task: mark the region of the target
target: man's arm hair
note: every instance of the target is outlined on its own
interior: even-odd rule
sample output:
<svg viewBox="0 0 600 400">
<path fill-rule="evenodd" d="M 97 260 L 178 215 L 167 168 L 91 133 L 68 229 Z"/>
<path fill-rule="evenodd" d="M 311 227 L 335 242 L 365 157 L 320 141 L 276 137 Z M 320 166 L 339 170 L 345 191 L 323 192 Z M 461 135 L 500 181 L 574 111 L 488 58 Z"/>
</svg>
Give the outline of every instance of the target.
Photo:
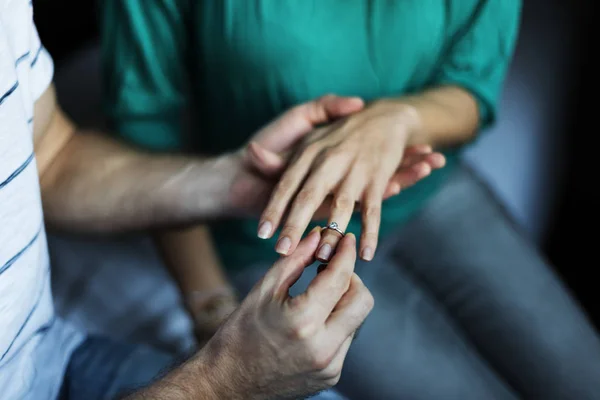
<svg viewBox="0 0 600 400">
<path fill-rule="evenodd" d="M 210 159 L 171 155 L 159 155 L 142 152 L 117 141 L 106 135 L 91 131 L 79 131 L 75 125 L 62 111 L 58 105 L 53 86 L 35 104 L 34 134 L 35 150 L 39 174 L 46 221 L 53 226 L 81 231 L 99 232 L 141 229 L 162 224 L 187 223 L 217 216 L 225 212 L 225 205 L 230 183 L 236 169 L 228 156 Z"/>
<path fill-rule="evenodd" d="M 207 345 L 186 361 L 159 377 L 152 383 L 147 386 L 127 395 L 123 400 L 192 400 L 196 399 L 211 400 L 230 399 L 235 400 L 247 398 L 242 388 L 235 388 L 231 373 L 235 368 L 235 360 L 217 355 L 211 345 Z"/>
<path fill-rule="evenodd" d="M 126 395 L 122 400 L 189 400 L 198 398 L 209 399 L 212 394 L 208 388 L 202 390 L 202 377 L 191 373 L 191 365 L 184 364 L 175 368 L 166 375 L 161 377 L 146 387 L 140 389 Z"/>
</svg>

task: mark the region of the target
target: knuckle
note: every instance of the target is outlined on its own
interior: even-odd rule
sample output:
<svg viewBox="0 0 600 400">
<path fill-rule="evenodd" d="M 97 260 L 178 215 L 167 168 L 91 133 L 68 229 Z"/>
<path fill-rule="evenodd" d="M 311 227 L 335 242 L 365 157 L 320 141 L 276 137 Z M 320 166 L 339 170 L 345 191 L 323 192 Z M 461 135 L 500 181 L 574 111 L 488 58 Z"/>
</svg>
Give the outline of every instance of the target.
<svg viewBox="0 0 600 400">
<path fill-rule="evenodd" d="M 312 188 L 303 188 L 297 195 L 295 201 L 299 206 L 305 206 L 311 203 L 315 200 L 316 195 L 316 191 Z"/>
<path fill-rule="evenodd" d="M 286 236 L 292 238 L 296 238 L 297 235 L 301 234 L 302 230 L 299 225 L 293 222 L 287 222 L 283 228 L 282 229 L 280 234 L 280 238 Z M 292 260 L 294 259 L 289 259 Z"/>
<path fill-rule="evenodd" d="M 327 378 L 324 380 L 324 384 L 329 388 L 336 386 L 339 382 L 341 377 L 341 371 L 332 377 Z"/>
<path fill-rule="evenodd" d="M 295 119 L 305 118 L 307 113 L 310 106 L 305 103 L 301 104 L 296 105 L 289 109 L 285 116 L 289 116 Z"/>
<path fill-rule="evenodd" d="M 380 216 L 381 212 L 381 205 L 367 204 L 364 211 L 365 216 L 370 219 L 374 219 L 378 220 Z"/>
<path fill-rule="evenodd" d="M 326 118 L 326 113 L 324 105 L 324 98 L 319 98 L 321 99 L 317 99 L 317 101 L 313 101 L 309 103 L 309 114 L 311 118 L 310 119 L 314 121 L 325 120 Z"/>
<path fill-rule="evenodd" d="M 352 278 L 353 272 L 347 269 L 341 269 L 338 273 L 338 279 L 337 277 L 336 282 L 340 287 L 342 289 L 346 289 L 349 285 Z"/>
<path fill-rule="evenodd" d="M 348 157 L 348 152 L 344 149 L 340 147 L 334 147 L 327 149 L 324 153 L 324 158 L 329 161 L 331 162 L 335 162 L 337 163 L 339 159 Z"/>
<path fill-rule="evenodd" d="M 335 358 L 335 354 L 328 365 L 325 369 L 319 371 L 320 379 L 327 385 L 333 385 L 337 384 L 340 378 L 342 372 L 343 362 Z"/>
<path fill-rule="evenodd" d="M 301 328 L 297 327 L 299 328 L 294 328 L 290 330 L 289 334 L 289 338 L 294 341 L 300 341 L 304 340 L 303 334 L 304 332 Z"/>
<path fill-rule="evenodd" d="M 316 331 L 316 327 L 313 323 L 305 322 L 300 322 L 293 325 L 289 332 L 291 339 L 297 341 L 305 341 L 312 337 Z"/>
<path fill-rule="evenodd" d="M 364 313 L 365 315 L 369 313 L 373 308 L 375 303 L 375 300 L 372 294 L 367 287 L 363 284 L 360 290 L 359 294 L 359 298 L 364 308 Z"/>
<path fill-rule="evenodd" d="M 270 205 L 263 213 L 261 217 L 262 220 L 267 220 L 272 222 L 278 219 L 280 214 L 279 206 L 277 205 Z"/>
<path fill-rule="evenodd" d="M 275 193 L 282 194 L 287 194 L 291 192 L 293 190 L 294 186 L 292 180 L 286 177 L 283 177 L 277 184 L 275 189 Z"/>
<path fill-rule="evenodd" d="M 318 98 L 316 102 L 321 105 L 321 107 L 327 108 L 326 107 L 329 103 L 329 102 L 333 101 L 336 97 L 335 95 L 331 93 L 328 93 Z"/>
<path fill-rule="evenodd" d="M 308 144 L 305 148 L 303 152 L 306 156 L 310 158 L 314 158 L 316 155 L 320 153 L 322 149 L 320 144 L 318 142 L 315 142 Z"/>
<path fill-rule="evenodd" d="M 378 232 L 373 228 L 372 230 L 363 232 L 361 236 L 361 242 L 362 240 L 364 246 L 368 245 L 373 246 L 377 245 L 378 237 Z"/>
<path fill-rule="evenodd" d="M 346 194 L 340 194 L 334 198 L 333 205 L 334 208 L 341 210 L 348 210 L 353 208 L 355 202 Z"/>
<path fill-rule="evenodd" d="M 376 170 L 380 163 L 381 162 L 379 158 L 375 159 L 372 156 L 360 153 L 357 157 L 355 162 L 356 166 L 366 170 L 368 169 L 369 171 Z"/>
<path fill-rule="evenodd" d="M 304 112 L 305 108 L 309 106 L 311 104 L 309 101 L 308 103 L 304 103 L 298 104 L 292 107 L 289 112 L 296 115 L 304 116 Z"/>
<path fill-rule="evenodd" d="M 365 306 L 368 312 L 370 312 L 373 308 L 375 304 L 375 300 L 374 297 L 370 291 L 365 287 L 364 291 L 365 291 L 364 297 L 365 297 L 364 303 L 365 301 Z"/>
<path fill-rule="evenodd" d="M 288 302 L 287 302 L 289 310 L 292 312 L 292 315 L 300 311 L 304 305 L 304 303 L 299 296 L 295 296 L 297 297 L 293 297 L 289 298 Z M 279 260 L 279 262 L 283 261 L 284 262 L 289 263 L 291 259 L 289 258 L 284 258 Z"/>
<path fill-rule="evenodd" d="M 350 284 L 349 273 L 345 271 L 338 272 L 337 277 L 331 285 L 331 291 L 336 294 L 340 296 L 340 297 L 347 291 Z"/>
<path fill-rule="evenodd" d="M 311 365 L 312 369 L 316 371 L 320 371 L 321 373 L 325 373 L 325 371 L 331 363 L 333 356 L 323 351 L 314 352 L 311 358 Z"/>
</svg>

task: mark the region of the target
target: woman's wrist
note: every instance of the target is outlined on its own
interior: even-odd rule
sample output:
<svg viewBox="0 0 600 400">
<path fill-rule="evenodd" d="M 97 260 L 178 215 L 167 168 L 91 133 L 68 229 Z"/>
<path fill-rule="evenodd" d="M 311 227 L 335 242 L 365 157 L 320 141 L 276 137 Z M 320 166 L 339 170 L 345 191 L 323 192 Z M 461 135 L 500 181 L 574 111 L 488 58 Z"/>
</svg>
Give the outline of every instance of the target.
<svg viewBox="0 0 600 400">
<path fill-rule="evenodd" d="M 444 86 L 433 88 L 417 94 L 395 98 L 387 98 L 376 102 L 389 109 L 395 110 L 411 128 L 410 138 L 407 144 L 412 145 L 426 144 L 436 148 L 460 145 L 468 142 L 474 138 L 478 130 L 479 122 L 479 114 L 477 102 L 469 92 L 462 88 L 454 86 Z"/>
<path fill-rule="evenodd" d="M 184 301 L 187 309 L 193 321 L 195 334 L 198 341 L 203 342 L 211 338 L 225 320 L 235 311 L 239 304 L 235 290 L 231 287 L 226 285 L 213 289 L 189 292 L 184 295 Z"/>
<path fill-rule="evenodd" d="M 397 127 L 399 134 L 405 142 L 407 146 L 418 144 L 428 144 L 424 134 L 423 134 L 421 117 L 417 108 L 413 105 L 400 99 L 390 98 L 384 98 L 373 102 L 368 108 L 372 108 L 375 115 L 384 115 L 392 121 L 394 126 Z"/>
<path fill-rule="evenodd" d="M 217 309 L 220 304 L 226 305 L 228 309 L 232 308 L 234 304 L 237 304 L 237 297 L 234 289 L 230 285 L 225 285 L 217 288 L 205 290 L 192 291 L 185 294 L 184 299 L 186 306 L 190 312 L 195 317 L 204 315 L 214 311 L 216 314 L 220 314 L 220 310 Z"/>
</svg>

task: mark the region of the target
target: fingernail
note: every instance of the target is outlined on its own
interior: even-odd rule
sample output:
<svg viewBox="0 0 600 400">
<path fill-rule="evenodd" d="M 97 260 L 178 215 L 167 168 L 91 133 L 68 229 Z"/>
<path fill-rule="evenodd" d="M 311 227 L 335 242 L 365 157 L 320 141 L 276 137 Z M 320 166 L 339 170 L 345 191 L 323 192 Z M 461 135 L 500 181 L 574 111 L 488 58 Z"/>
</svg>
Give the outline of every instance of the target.
<svg viewBox="0 0 600 400">
<path fill-rule="evenodd" d="M 291 246 L 291 240 L 287 237 L 282 237 L 277 243 L 276 248 L 276 252 L 283 255 L 287 255 Z"/>
<path fill-rule="evenodd" d="M 432 172 L 431 167 L 429 164 L 425 164 L 424 170 L 425 170 L 427 176 L 429 176 L 431 173 Z"/>
<path fill-rule="evenodd" d="M 259 227 L 258 233 L 258 237 L 262 239 L 266 239 L 270 236 L 272 228 L 272 224 L 268 221 L 264 221 L 266 222 L 261 223 Z"/>
<path fill-rule="evenodd" d="M 363 249 L 362 253 L 361 258 L 366 261 L 371 261 L 373 258 L 373 250 L 369 247 L 367 247 Z"/>
<path fill-rule="evenodd" d="M 431 170 L 428 164 L 424 163 L 417 163 L 413 168 L 419 176 L 423 178 L 428 176 L 431 172 Z"/>
<path fill-rule="evenodd" d="M 323 244 L 320 248 L 317 254 L 317 258 L 321 260 L 329 260 L 332 250 L 331 246 L 328 244 Z"/>
<path fill-rule="evenodd" d="M 441 154 L 435 154 L 434 157 L 435 155 L 434 161 L 436 161 L 436 165 L 440 168 L 444 167 L 446 163 L 446 158 Z"/>
</svg>

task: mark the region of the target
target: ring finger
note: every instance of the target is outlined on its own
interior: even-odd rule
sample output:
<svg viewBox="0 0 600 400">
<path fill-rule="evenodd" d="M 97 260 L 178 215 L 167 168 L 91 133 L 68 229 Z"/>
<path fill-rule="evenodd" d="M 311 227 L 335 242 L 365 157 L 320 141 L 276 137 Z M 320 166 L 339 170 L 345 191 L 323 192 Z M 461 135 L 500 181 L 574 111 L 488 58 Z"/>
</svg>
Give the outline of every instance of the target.
<svg viewBox="0 0 600 400">
<path fill-rule="evenodd" d="M 365 177 L 360 168 L 355 168 L 346 178 L 336 193 L 334 194 L 328 226 L 334 223 L 341 232 L 345 232 L 355 209 L 356 202 L 360 197 L 365 185 Z M 323 262 L 328 262 L 335 250 L 337 245 L 343 235 L 335 229 L 325 229 L 322 233 L 322 239 L 317 251 L 316 258 Z"/>
</svg>

